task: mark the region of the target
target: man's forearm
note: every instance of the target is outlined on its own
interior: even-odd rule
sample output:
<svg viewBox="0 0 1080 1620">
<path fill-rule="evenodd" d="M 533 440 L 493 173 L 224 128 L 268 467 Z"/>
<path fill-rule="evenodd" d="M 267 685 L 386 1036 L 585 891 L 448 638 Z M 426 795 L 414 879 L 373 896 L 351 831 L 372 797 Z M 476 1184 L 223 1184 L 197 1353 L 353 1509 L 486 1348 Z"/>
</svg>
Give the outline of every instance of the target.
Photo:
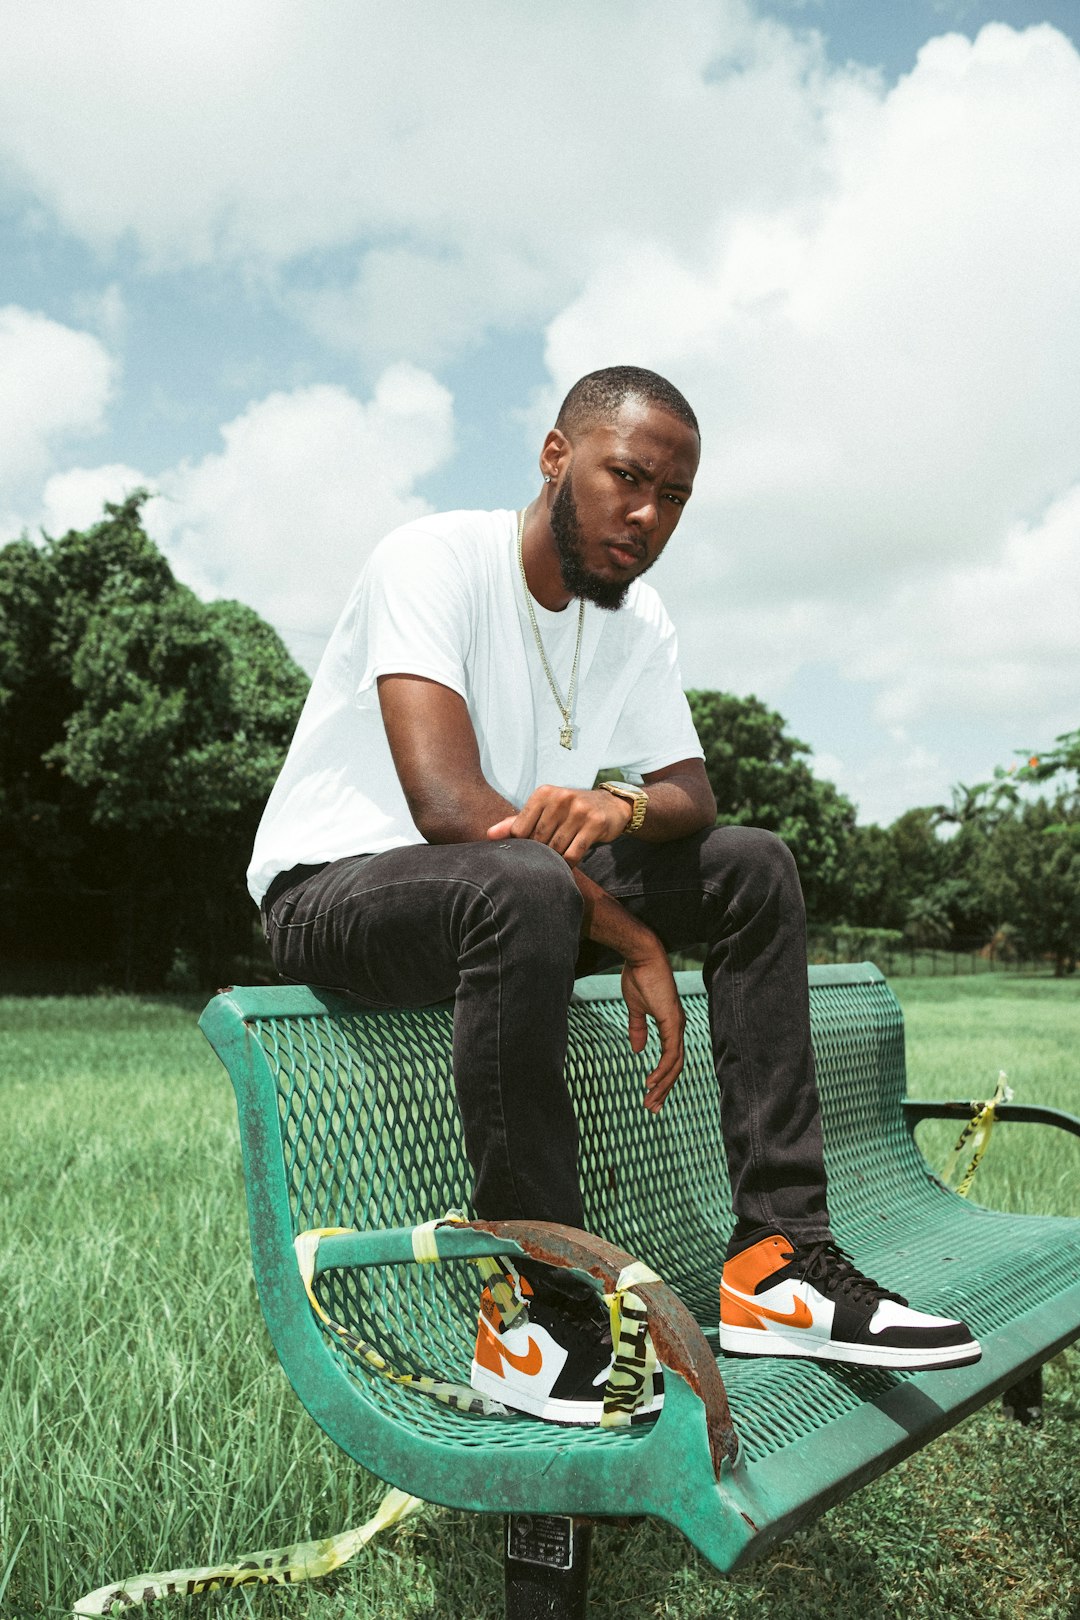
<svg viewBox="0 0 1080 1620">
<path fill-rule="evenodd" d="M 425 782 L 423 792 L 409 796 L 409 806 L 414 822 L 426 841 L 433 844 L 455 843 L 485 840 L 489 827 L 516 813 L 516 808 L 485 781 L 456 783 L 451 786 L 433 781 Z"/>
<path fill-rule="evenodd" d="M 625 907 L 579 869 L 573 868 L 573 875 L 584 901 L 582 936 L 617 952 L 626 962 L 639 962 L 651 957 L 666 954 L 657 935 L 627 911 Z"/>
<path fill-rule="evenodd" d="M 660 780 L 646 781 L 644 785 L 649 800 L 648 809 L 641 827 L 630 836 L 646 842 L 667 842 L 711 828 L 715 824 L 716 804 L 704 773 L 689 773 L 685 775 L 669 775 Z"/>
<path fill-rule="evenodd" d="M 577 869 L 573 875 L 585 902 L 583 929 L 589 939 L 613 949 L 625 959 L 620 982 L 628 1014 L 628 1033 L 632 1050 L 639 1054 L 646 1050 L 649 1018 L 654 1022 L 660 1044 L 659 1058 L 646 1076 L 644 1102 L 648 1110 L 656 1115 L 683 1067 L 685 1016 L 668 958 L 659 936 L 632 916 L 620 903 Z"/>
<path fill-rule="evenodd" d="M 480 841 L 490 826 L 516 810 L 484 777 L 475 731 L 466 703 L 459 693 L 426 678 L 409 674 L 381 675 L 378 680 L 379 703 L 394 764 L 414 824 L 426 842 L 436 844 Z"/>
</svg>

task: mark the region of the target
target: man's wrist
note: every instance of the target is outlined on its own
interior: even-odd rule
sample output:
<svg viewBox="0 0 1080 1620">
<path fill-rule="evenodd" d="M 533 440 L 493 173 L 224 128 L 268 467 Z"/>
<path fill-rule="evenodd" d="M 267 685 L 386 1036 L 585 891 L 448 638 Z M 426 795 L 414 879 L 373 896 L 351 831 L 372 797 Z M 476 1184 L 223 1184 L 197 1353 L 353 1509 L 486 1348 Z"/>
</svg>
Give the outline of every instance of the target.
<svg viewBox="0 0 1080 1620">
<path fill-rule="evenodd" d="M 613 839 L 628 830 L 629 824 L 633 818 L 634 808 L 632 802 L 620 795 L 605 793 L 604 802 L 606 815 L 614 815 L 617 820 L 615 831 L 611 835 Z"/>
<path fill-rule="evenodd" d="M 646 789 L 621 781 L 604 781 L 598 784 L 599 788 L 627 805 L 629 809 L 629 817 L 624 831 L 637 832 L 644 821 L 649 801 Z"/>
<path fill-rule="evenodd" d="M 619 948 L 626 965 L 632 967 L 639 967 L 662 959 L 666 964 L 669 958 L 662 942 L 652 929 L 643 924 L 638 924 L 634 931 L 625 936 Z"/>
<path fill-rule="evenodd" d="M 627 963 L 640 965 L 658 956 L 666 957 L 664 946 L 654 931 L 646 924 L 626 910 L 625 906 L 580 870 L 575 869 L 573 875 L 585 902 L 585 937 L 614 951 Z"/>
</svg>

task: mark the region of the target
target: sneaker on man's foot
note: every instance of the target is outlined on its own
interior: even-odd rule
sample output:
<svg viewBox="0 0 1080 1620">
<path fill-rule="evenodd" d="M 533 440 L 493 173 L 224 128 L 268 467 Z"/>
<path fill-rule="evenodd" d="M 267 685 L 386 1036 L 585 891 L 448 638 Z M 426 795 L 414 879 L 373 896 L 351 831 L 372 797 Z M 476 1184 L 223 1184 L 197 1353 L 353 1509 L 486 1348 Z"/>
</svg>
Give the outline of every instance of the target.
<svg viewBox="0 0 1080 1620">
<path fill-rule="evenodd" d="M 476 1345 L 470 1380 L 473 1388 L 513 1409 L 563 1425 L 598 1425 L 603 1417 L 605 1393 L 614 1359 L 609 1312 L 603 1301 L 568 1301 L 561 1295 L 554 1304 L 545 1298 L 541 1287 L 532 1288 L 514 1273 L 510 1276 L 527 1308 L 507 1321 L 489 1285 L 482 1292 Z M 639 1390 L 633 1387 L 636 1363 L 633 1347 L 624 1343 L 617 1384 L 621 1404 L 634 1404 L 631 1422 L 658 1414 L 663 1402 L 663 1381 L 659 1367 Z"/>
<path fill-rule="evenodd" d="M 863 1275 L 833 1241 L 816 1242 L 800 1247 L 776 1233 L 727 1258 L 720 1287 L 720 1345 L 730 1355 L 802 1357 L 903 1370 L 945 1368 L 979 1360 L 982 1349 L 962 1322 L 913 1311 L 905 1299 Z"/>
</svg>

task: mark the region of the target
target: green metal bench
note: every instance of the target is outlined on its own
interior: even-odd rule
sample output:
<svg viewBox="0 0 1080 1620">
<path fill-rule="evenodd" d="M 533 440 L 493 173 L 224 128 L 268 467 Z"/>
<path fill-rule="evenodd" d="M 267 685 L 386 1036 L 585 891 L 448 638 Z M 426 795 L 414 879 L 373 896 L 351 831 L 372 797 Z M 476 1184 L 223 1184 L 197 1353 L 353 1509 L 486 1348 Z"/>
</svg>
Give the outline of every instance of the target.
<svg viewBox="0 0 1080 1620">
<path fill-rule="evenodd" d="M 390 1364 L 468 1381 L 479 1284 L 466 1253 L 515 1253 L 515 1243 L 471 1226 L 438 1231 L 442 1265 L 415 1264 L 410 1229 L 467 1202 L 471 1179 L 453 1099 L 450 1005 L 391 1013 L 368 1011 L 343 996 L 303 987 L 233 989 L 212 1000 L 200 1025 L 233 1078 L 239 1111 L 256 1281 L 274 1346 L 301 1401 L 337 1445 L 375 1475 L 434 1503 L 506 1515 L 656 1516 L 678 1527 L 719 1570 L 735 1569 L 1001 1392 L 1013 1391 L 1013 1407 L 1036 1405 L 1038 1368 L 1080 1335 L 1080 1219 L 1010 1216 L 976 1207 L 947 1190 L 928 1169 L 912 1136 L 917 1119 L 966 1107 L 906 1100 L 902 1014 L 881 973 L 868 964 L 809 970 L 834 1228 L 862 1267 L 928 1310 L 963 1316 L 984 1345 L 981 1362 L 944 1372 L 900 1373 L 799 1361 L 721 1361 L 722 1389 L 715 1373 L 719 1279 L 730 1223 L 705 997 L 697 974 L 678 975 L 688 1019 L 685 1070 L 658 1119 L 641 1106 L 645 1059 L 630 1054 L 617 978 L 582 981 L 572 1006 L 568 1076 L 577 1106 L 588 1226 L 659 1272 L 696 1319 L 689 1329 L 665 1289 L 644 1290 L 671 1367 L 660 1419 L 628 1430 L 559 1428 L 524 1416 L 477 1417 L 382 1377 L 318 1320 L 305 1294 L 293 1248 L 296 1234 L 311 1228 L 358 1228 L 320 1246 L 318 1296 L 331 1317 L 380 1350 Z M 520 1252 L 544 1252 L 545 1233 L 514 1224 Z M 619 1257 L 599 1247 L 593 1272 L 609 1281 Z M 1039 1117 L 1080 1134 L 1080 1119 L 1039 1109 Z M 701 1334 L 713 1348 L 703 1368 Z M 1002 1119 L 1031 1112 L 1004 1107 Z"/>
</svg>

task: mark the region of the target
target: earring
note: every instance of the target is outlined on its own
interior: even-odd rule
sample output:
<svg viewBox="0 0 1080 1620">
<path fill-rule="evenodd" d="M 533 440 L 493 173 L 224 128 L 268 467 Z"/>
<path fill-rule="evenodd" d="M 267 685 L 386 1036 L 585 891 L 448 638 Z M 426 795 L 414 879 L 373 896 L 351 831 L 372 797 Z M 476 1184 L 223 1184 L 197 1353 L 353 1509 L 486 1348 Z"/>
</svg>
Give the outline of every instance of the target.
<svg viewBox="0 0 1080 1620">
<path fill-rule="evenodd" d="M 545 475 L 544 480 L 545 484 L 549 484 L 553 482 L 553 475 Z"/>
</svg>

